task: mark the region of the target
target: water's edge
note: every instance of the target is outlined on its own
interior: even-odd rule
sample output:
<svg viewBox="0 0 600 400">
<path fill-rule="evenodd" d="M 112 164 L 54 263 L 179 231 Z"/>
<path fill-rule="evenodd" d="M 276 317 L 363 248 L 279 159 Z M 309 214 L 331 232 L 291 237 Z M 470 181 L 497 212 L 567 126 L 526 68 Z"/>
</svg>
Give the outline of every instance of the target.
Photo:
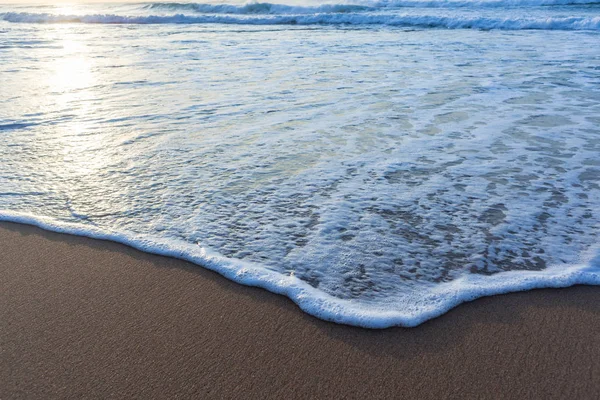
<svg viewBox="0 0 600 400">
<path fill-rule="evenodd" d="M 541 288 L 561 288 L 580 284 L 587 285 L 600 285 L 600 252 L 595 251 L 586 263 L 564 267 L 550 267 L 542 271 L 511 271 L 483 277 L 476 274 L 434 287 L 427 297 L 428 307 L 415 310 L 390 310 L 374 309 L 349 300 L 335 298 L 315 288 L 293 276 L 286 276 L 259 266 L 210 254 L 205 249 L 190 243 L 182 243 L 164 238 L 152 238 L 141 235 L 105 231 L 97 228 L 61 222 L 50 218 L 0 210 L 0 221 L 31 225 L 49 231 L 120 243 L 147 253 L 184 260 L 213 271 L 232 281 L 248 286 L 260 287 L 274 293 L 287 296 L 305 312 L 317 318 L 337 323 L 375 329 L 381 329 L 394 326 L 413 327 L 443 314 L 462 303 L 482 297 Z"/>
</svg>

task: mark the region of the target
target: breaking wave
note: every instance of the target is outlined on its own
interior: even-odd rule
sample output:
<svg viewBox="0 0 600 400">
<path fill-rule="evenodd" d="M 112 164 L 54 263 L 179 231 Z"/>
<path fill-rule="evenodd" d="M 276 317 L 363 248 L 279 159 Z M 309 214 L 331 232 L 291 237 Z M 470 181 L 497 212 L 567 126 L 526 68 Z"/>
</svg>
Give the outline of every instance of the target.
<svg viewBox="0 0 600 400">
<path fill-rule="evenodd" d="M 387 8 L 504 8 L 527 7 L 570 6 L 587 6 L 600 5 L 600 1 L 596 0 L 482 0 L 478 1 L 464 0 L 393 0 L 387 1 L 365 2 L 361 4 L 325 4 L 314 6 L 300 6 L 263 2 L 250 2 L 242 5 L 224 4 L 189 3 L 166 2 L 150 3 L 142 7 L 147 10 L 185 11 L 206 14 L 301 14 L 324 13 L 345 13 L 371 11 Z"/>
<path fill-rule="evenodd" d="M 190 3 L 153 3 L 145 5 L 143 8 L 149 10 L 189 11 L 205 14 L 301 14 L 324 13 L 345 13 L 367 11 L 373 11 L 379 8 L 374 6 L 347 4 L 327 4 L 316 6 L 296 6 L 281 4 L 252 2 L 242 5 L 220 4 Z"/>
<path fill-rule="evenodd" d="M 11 12 L 0 14 L 0 20 L 16 23 L 75 23 L 98 24 L 212 24 L 251 25 L 339 25 L 370 26 L 377 25 L 424 28 L 467 29 L 492 30 L 591 30 L 596 31 L 600 30 L 600 17 L 506 18 L 466 17 L 456 17 L 425 15 L 392 15 L 351 13 L 282 15 L 270 16 L 246 16 L 242 17 L 229 15 L 207 15 L 193 16 L 180 14 L 167 16 L 75 15 L 57 15 L 45 13 L 18 13 Z"/>
</svg>

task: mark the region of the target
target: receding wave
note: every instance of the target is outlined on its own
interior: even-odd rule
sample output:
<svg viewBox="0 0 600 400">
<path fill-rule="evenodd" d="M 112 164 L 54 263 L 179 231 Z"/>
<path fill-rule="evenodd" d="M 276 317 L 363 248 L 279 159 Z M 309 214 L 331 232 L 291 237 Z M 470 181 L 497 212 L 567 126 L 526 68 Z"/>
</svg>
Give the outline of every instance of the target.
<svg viewBox="0 0 600 400">
<path fill-rule="evenodd" d="M 404 27 L 427 28 L 499 30 L 591 30 L 596 31 L 600 30 L 600 17 L 510 18 L 460 17 L 368 14 L 353 13 L 345 14 L 331 14 L 256 16 L 209 15 L 193 16 L 180 14 L 167 16 L 132 16 L 110 15 L 58 15 L 43 13 L 0 13 L 0 20 L 16 23 L 75 23 L 98 24 L 221 24 L 244 25 L 340 25 L 365 26 L 382 25 Z"/>
<path fill-rule="evenodd" d="M 397 304 L 391 303 L 372 308 L 348 299 L 334 297 L 293 276 L 286 276 L 258 265 L 213 254 L 195 244 L 158 237 L 106 230 L 80 224 L 62 222 L 52 218 L 7 211 L 0 209 L 0 221 L 32 225 L 50 231 L 121 243 L 145 252 L 185 260 L 214 271 L 235 282 L 249 286 L 261 287 L 275 293 L 287 296 L 304 311 L 318 318 L 338 323 L 378 329 L 394 326 L 412 327 L 443 314 L 460 304 L 482 297 L 539 288 L 561 288 L 579 284 L 590 285 L 600 285 L 600 275 L 597 270 L 599 258 L 595 258 L 588 264 L 572 265 L 560 268 L 552 267 L 539 271 L 511 271 L 489 276 L 473 274 L 456 281 L 439 285 L 425 293 L 409 293 L 402 296 Z"/>
</svg>

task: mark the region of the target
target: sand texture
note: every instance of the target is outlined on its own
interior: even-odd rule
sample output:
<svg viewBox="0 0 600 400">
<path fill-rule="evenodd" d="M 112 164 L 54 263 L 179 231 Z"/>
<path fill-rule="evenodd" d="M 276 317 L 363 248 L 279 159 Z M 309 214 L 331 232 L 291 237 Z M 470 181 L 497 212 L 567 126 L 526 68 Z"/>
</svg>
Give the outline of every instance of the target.
<svg viewBox="0 0 600 400">
<path fill-rule="evenodd" d="M 178 260 L 146 254 L 119 244 L 48 232 L 28 226 L 0 222 L 0 399 L 113 398 L 420 398 L 600 399 L 600 288 L 582 286 L 557 290 L 540 290 L 481 299 L 458 307 L 441 317 L 411 329 L 368 330 L 324 322 L 303 313 L 288 299 L 260 289 L 241 286 L 192 264 Z"/>
</svg>

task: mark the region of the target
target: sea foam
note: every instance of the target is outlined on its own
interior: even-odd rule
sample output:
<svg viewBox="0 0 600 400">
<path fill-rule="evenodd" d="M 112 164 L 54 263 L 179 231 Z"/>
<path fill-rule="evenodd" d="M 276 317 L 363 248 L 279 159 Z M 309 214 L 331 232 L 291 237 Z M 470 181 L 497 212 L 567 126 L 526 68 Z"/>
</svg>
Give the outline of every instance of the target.
<svg viewBox="0 0 600 400">
<path fill-rule="evenodd" d="M 353 3 L 330 3 L 315 5 L 290 5 L 282 3 L 254 2 L 249 2 L 241 5 L 231 4 L 193 3 L 160 2 L 147 4 L 142 7 L 148 10 L 191 11 L 207 14 L 301 14 L 324 13 L 341 13 L 365 11 L 375 11 L 379 9 L 402 8 L 517 8 L 564 6 L 595 6 L 600 3 L 596 0 L 463 0 L 390 0 L 388 1 L 366 1 Z"/>
<path fill-rule="evenodd" d="M 229 259 L 210 253 L 206 249 L 188 243 L 124 232 L 112 232 L 87 226 L 66 223 L 47 218 L 0 210 L 0 221 L 19 223 L 36 226 L 45 230 L 120 243 L 148 253 L 171 257 L 191 262 L 218 273 L 228 279 L 244 285 L 258 287 L 288 297 L 307 313 L 321 319 L 338 323 L 374 329 L 381 329 L 393 326 L 413 327 L 443 314 L 462 303 L 471 301 L 482 297 L 541 288 L 562 288 L 580 284 L 587 285 L 600 285 L 600 254 L 585 264 L 548 268 L 542 271 L 514 271 L 492 276 L 469 275 L 453 281 L 431 287 L 428 292 L 408 293 L 393 303 L 378 307 L 366 306 L 356 302 L 331 296 L 293 276 L 283 275 L 252 263 Z"/>
<path fill-rule="evenodd" d="M 591 30 L 596 31 L 600 30 L 600 17 L 569 17 L 535 18 L 531 17 L 517 18 L 464 17 L 454 17 L 423 15 L 385 15 L 354 13 L 334 13 L 263 16 L 250 16 L 238 17 L 230 15 L 208 15 L 196 16 L 180 14 L 165 16 L 79 15 L 59 15 L 44 13 L 11 13 L 0 13 L 0 20 L 16 23 L 75 23 L 98 24 L 216 24 L 239 25 L 319 25 L 388 26 L 427 28 L 499 30 Z"/>
<path fill-rule="evenodd" d="M 0 59 L 0 125 L 0 207 L 2 219 L 128 244 L 141 250 L 186 259 L 238 281 L 286 295 L 312 315 L 333 321 L 376 328 L 394 325 L 414 326 L 458 304 L 481 296 L 540 287 L 597 284 L 600 224 L 600 119 L 598 30 L 582 28 L 598 19 L 594 6 L 495 7 L 391 7 L 365 3 L 370 9 L 338 9 L 318 5 L 276 10 L 270 5 L 245 10 L 246 4 L 211 14 L 135 4 L 81 5 L 68 9 L 30 6 L 0 6 L 2 18 L 43 23 L 0 23 L 3 40 Z M 67 21 L 158 21 L 157 25 L 90 23 L 59 25 Z M 169 23 L 189 19 L 193 21 L 234 21 L 230 24 Z M 338 21 L 298 28 L 299 21 Z M 390 28 L 389 21 L 406 21 L 408 29 Z M 523 30 L 529 24 L 553 29 Z"/>
</svg>

